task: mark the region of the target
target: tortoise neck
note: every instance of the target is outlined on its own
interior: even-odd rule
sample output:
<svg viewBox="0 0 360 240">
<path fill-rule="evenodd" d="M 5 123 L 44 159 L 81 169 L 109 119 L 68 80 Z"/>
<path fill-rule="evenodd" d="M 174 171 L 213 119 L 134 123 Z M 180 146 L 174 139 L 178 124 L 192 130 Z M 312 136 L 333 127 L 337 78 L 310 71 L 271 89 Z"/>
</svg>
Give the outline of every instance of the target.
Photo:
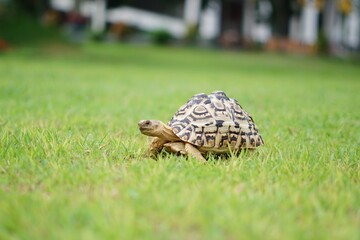
<svg viewBox="0 0 360 240">
<path fill-rule="evenodd" d="M 179 137 L 175 135 L 172 129 L 167 125 L 163 123 L 162 124 L 162 128 L 157 135 L 159 136 L 156 136 L 162 139 L 165 139 L 169 141 L 175 141 L 179 140 Z"/>
</svg>

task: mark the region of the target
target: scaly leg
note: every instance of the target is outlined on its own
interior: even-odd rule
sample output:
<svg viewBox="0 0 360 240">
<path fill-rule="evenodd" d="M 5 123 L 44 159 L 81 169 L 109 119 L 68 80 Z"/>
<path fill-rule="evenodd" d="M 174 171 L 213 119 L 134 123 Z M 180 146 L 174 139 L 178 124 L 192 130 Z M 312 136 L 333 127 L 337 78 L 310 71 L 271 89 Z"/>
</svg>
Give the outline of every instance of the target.
<svg viewBox="0 0 360 240">
<path fill-rule="evenodd" d="M 161 151 L 165 143 L 169 141 L 156 137 L 154 137 L 151 142 L 148 151 L 148 156 L 155 158 Z"/>
<path fill-rule="evenodd" d="M 165 144 L 164 143 L 164 147 L 166 151 L 173 153 L 182 155 L 186 155 L 185 145 L 184 142 L 170 142 Z"/>
<path fill-rule="evenodd" d="M 202 162 L 207 162 L 205 158 L 204 158 L 199 150 L 191 144 L 187 143 L 185 143 L 185 149 L 187 154 L 201 161 Z"/>
</svg>

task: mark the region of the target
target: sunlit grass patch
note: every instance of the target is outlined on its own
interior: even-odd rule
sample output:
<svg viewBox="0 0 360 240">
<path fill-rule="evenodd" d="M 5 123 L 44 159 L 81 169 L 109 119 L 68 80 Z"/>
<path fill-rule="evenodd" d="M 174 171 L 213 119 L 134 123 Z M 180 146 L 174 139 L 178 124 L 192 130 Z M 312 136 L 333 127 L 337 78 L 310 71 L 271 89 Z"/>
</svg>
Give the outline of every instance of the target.
<svg viewBox="0 0 360 240">
<path fill-rule="evenodd" d="M 132 239 L 136 238 L 157 239 L 230 239 L 249 238 L 264 239 L 357 239 L 359 235 L 360 215 L 360 156 L 360 87 L 358 66 L 332 59 L 322 59 L 299 56 L 223 52 L 189 49 L 117 46 L 86 46 L 82 49 L 64 55 L 38 50 L 19 50 L 0 56 L 0 178 L 0 238 L 98 239 L 109 238 Z M 252 115 L 264 138 L 266 144 L 254 152 L 241 154 L 224 159 L 211 158 L 205 165 L 194 159 L 164 154 L 156 160 L 145 157 L 148 139 L 137 130 L 137 122 L 141 119 L 157 119 L 167 122 L 180 106 L 196 93 L 208 93 L 221 89 L 234 98 Z"/>
</svg>

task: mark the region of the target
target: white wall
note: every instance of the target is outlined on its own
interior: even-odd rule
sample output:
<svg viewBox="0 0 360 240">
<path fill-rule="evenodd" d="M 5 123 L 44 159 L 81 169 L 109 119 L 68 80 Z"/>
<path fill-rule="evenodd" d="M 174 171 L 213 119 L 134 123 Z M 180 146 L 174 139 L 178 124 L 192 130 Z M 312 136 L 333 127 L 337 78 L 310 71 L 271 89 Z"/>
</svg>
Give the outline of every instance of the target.
<svg viewBox="0 0 360 240">
<path fill-rule="evenodd" d="M 302 10 L 301 15 L 301 42 L 308 45 L 312 45 L 316 43 L 318 34 L 318 22 L 319 12 L 315 4 L 315 0 L 306 0 L 305 5 Z"/>
<path fill-rule="evenodd" d="M 118 8 L 107 10 L 107 15 L 106 20 L 111 23 L 121 22 L 129 25 L 134 26 L 147 31 L 152 31 L 161 29 L 167 31 L 175 37 L 180 38 L 184 37 L 186 33 L 186 27 L 184 23 L 181 19 L 174 18 L 159 14 L 130 7 L 122 7 Z"/>
<path fill-rule="evenodd" d="M 360 16 L 358 10 L 359 9 L 353 8 L 352 12 L 347 16 L 346 17 L 344 23 L 344 34 L 343 38 L 344 42 L 347 46 L 351 48 L 355 48 L 359 47 L 360 35 Z"/>
<path fill-rule="evenodd" d="M 106 20 L 106 4 L 105 0 L 94 0 L 93 3 L 91 11 L 91 29 L 93 33 L 101 33 L 105 30 Z"/>
<path fill-rule="evenodd" d="M 198 23 L 200 15 L 201 0 L 185 0 L 184 7 L 184 20 L 187 25 L 195 25 Z"/>
<path fill-rule="evenodd" d="M 211 40 L 215 38 L 219 35 L 220 31 L 220 21 L 221 7 L 218 1 L 210 1 L 208 5 L 203 11 L 201 15 L 199 27 L 199 34 L 202 39 L 207 40 Z"/>
</svg>

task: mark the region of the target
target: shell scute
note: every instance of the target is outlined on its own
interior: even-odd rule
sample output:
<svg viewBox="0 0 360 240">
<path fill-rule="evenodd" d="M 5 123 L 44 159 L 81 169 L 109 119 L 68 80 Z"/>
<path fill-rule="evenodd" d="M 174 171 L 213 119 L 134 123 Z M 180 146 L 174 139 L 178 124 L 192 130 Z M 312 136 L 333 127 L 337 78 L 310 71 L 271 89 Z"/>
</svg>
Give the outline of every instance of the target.
<svg viewBox="0 0 360 240">
<path fill-rule="evenodd" d="M 242 148 L 253 148 L 262 145 L 264 142 L 256 127 L 252 117 L 243 109 L 235 99 L 228 98 L 224 92 L 220 91 L 216 91 L 211 94 L 207 95 L 203 93 L 195 95 L 184 105 L 176 112 L 170 121 L 169 125 L 180 139 L 210 151 L 226 151 L 230 149 L 235 150 Z"/>
</svg>

